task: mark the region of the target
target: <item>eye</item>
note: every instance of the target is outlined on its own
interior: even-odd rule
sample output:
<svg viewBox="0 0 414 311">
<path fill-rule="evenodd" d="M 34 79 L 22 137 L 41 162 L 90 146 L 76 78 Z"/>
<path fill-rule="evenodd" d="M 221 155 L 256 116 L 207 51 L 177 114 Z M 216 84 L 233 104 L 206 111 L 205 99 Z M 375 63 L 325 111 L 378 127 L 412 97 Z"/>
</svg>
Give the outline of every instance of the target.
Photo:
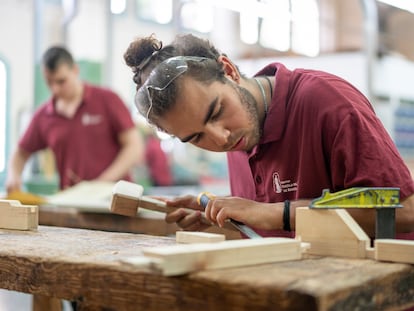
<svg viewBox="0 0 414 311">
<path fill-rule="evenodd" d="M 203 135 L 201 132 L 200 134 L 197 134 L 196 137 L 195 135 L 191 141 L 191 143 L 196 144 L 199 142 L 200 142 L 201 139 Z"/>
<path fill-rule="evenodd" d="M 218 111 L 214 114 L 211 116 L 210 121 L 215 122 L 213 121 L 217 121 L 220 117 L 223 111 L 223 107 L 224 106 L 220 105 Z"/>
</svg>

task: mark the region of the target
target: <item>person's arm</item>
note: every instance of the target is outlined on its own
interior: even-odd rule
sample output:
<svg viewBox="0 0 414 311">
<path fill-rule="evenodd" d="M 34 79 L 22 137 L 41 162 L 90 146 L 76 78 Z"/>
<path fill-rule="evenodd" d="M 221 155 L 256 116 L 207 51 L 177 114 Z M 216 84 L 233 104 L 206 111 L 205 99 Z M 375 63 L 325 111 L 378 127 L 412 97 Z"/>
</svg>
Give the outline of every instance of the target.
<svg viewBox="0 0 414 311">
<path fill-rule="evenodd" d="M 283 230 L 283 218 L 284 202 L 274 203 L 267 203 L 257 202 L 237 197 L 216 197 L 209 202 L 205 210 L 206 219 L 221 227 L 225 227 L 225 221 L 230 218 L 242 222 L 247 225 L 258 229 L 269 230 Z M 167 214 L 165 219 L 167 223 L 175 223 L 184 230 L 205 230 L 208 226 L 201 222 L 201 215 L 199 211 L 203 209 L 196 203 L 196 198 L 189 195 L 168 200 L 166 202 L 168 206 L 183 207 L 194 209 L 194 213 L 187 212 L 189 210 L 179 209 Z M 290 203 L 290 224 L 291 230 L 295 230 L 295 209 L 298 207 L 305 207 L 310 204 L 310 200 L 297 200 Z"/>
<path fill-rule="evenodd" d="M 103 181 L 116 181 L 120 179 L 128 173 L 131 169 L 134 166 L 142 163 L 144 159 L 144 146 L 142 138 L 135 127 L 134 127 L 120 133 L 118 137 L 119 141 L 122 146 L 117 156 L 109 167 L 106 168 L 97 179 Z"/>
<path fill-rule="evenodd" d="M 21 176 L 25 165 L 29 158 L 31 154 L 18 147 L 12 156 L 10 160 L 6 182 L 6 191 L 9 193 L 17 190 L 21 190 L 22 185 Z"/>
<path fill-rule="evenodd" d="M 213 223 L 217 223 L 220 226 L 224 226 L 226 220 L 230 218 L 237 220 L 257 229 L 270 230 L 279 230 L 283 229 L 283 217 L 284 203 L 262 203 L 235 197 L 218 197 L 210 201 L 205 211 L 207 219 Z M 414 194 L 402 201 L 403 208 L 397 208 L 396 213 L 396 233 L 414 232 Z M 170 223 L 176 222 L 183 230 L 203 230 L 205 226 L 201 226 L 199 212 L 191 213 L 180 209 L 167 215 L 166 221 Z M 373 209 L 346 209 L 365 232 L 371 237 L 375 237 L 375 231 L 376 211 Z M 298 200 L 290 202 L 290 226 L 292 231 L 295 231 L 296 208 L 309 206 L 311 200 Z M 184 201 L 175 200 L 178 205 L 183 205 Z M 184 205 L 190 208 L 194 208 L 194 206 Z"/>
</svg>

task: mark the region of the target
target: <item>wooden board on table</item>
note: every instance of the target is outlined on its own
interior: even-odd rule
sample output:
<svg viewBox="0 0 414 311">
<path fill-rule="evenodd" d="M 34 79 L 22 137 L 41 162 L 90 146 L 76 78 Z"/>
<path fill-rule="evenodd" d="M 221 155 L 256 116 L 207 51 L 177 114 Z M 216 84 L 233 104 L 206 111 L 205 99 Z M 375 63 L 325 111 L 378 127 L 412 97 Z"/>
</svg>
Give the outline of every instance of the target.
<svg viewBox="0 0 414 311">
<path fill-rule="evenodd" d="M 176 242 L 179 243 L 187 244 L 198 243 L 212 243 L 224 241 L 226 240 L 226 238 L 224 234 L 211 233 L 207 232 L 189 231 L 177 231 L 176 234 Z"/>
<path fill-rule="evenodd" d="M 367 235 L 345 209 L 312 209 L 305 207 L 296 208 L 296 238 L 304 242 L 310 243 L 309 254 L 328 256 L 335 256 L 353 258 L 366 258 L 370 243 L 370 239 Z"/>
<path fill-rule="evenodd" d="M 414 241 L 403 240 L 391 239 L 378 239 L 374 241 L 375 259 L 381 261 L 387 261 L 414 264 Z"/>
<path fill-rule="evenodd" d="M 251 239 L 235 240 L 212 243 L 180 244 L 169 246 L 145 248 L 143 250 L 144 257 L 129 258 L 123 261 L 130 264 L 140 266 L 145 265 L 149 265 L 165 275 L 169 276 L 185 274 L 194 271 L 237 267 L 291 260 L 298 260 L 302 258 L 302 249 L 301 242 L 293 239 L 285 238 L 264 238 L 262 239 Z"/>
<path fill-rule="evenodd" d="M 90 310 L 157 311 L 161 310 L 182 311 L 276 310 L 281 311 L 301 310 L 312 311 L 369 309 L 374 310 L 402 310 L 414 305 L 414 289 L 412 282 L 414 275 L 414 265 L 369 260 L 313 256 L 299 260 L 255 265 L 236 268 L 207 270 L 178 277 L 169 277 L 130 265 L 122 264 L 123 259 L 140 255 L 143 247 L 157 247 L 177 244 L 173 238 L 101 231 L 39 226 L 38 231 L 0 230 L 0 262 L 1 270 L 0 287 L 5 289 L 49 296 L 77 302 L 79 309 Z"/>
</svg>

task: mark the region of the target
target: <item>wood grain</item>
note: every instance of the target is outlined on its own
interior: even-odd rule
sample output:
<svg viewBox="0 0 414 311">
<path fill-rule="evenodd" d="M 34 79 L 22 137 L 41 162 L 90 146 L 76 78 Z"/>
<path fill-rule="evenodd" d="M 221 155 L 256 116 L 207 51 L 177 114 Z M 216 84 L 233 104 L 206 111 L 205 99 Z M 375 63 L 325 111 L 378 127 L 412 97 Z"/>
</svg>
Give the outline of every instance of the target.
<svg viewBox="0 0 414 311">
<path fill-rule="evenodd" d="M 39 226 L 38 232 L 0 230 L 0 288 L 78 301 L 81 310 L 145 310 L 152 311 L 167 310 L 171 311 L 202 310 L 226 311 L 239 310 L 397 310 L 414 305 L 414 267 L 406 264 L 378 262 L 364 259 L 354 259 L 311 257 L 304 260 L 260 265 L 249 267 L 204 271 L 178 277 L 167 277 L 151 273 L 145 270 L 122 264 L 119 259 L 140 254 L 143 247 L 175 244 L 174 238 L 158 237 L 124 233 L 115 233 L 87 230 Z"/>
<path fill-rule="evenodd" d="M 308 253 L 317 255 L 346 257 L 353 258 L 367 258 L 366 252 L 369 247 L 370 240 L 367 235 L 345 209 L 313 209 L 305 207 L 296 208 L 296 237 L 303 241 L 311 244 Z"/>
</svg>

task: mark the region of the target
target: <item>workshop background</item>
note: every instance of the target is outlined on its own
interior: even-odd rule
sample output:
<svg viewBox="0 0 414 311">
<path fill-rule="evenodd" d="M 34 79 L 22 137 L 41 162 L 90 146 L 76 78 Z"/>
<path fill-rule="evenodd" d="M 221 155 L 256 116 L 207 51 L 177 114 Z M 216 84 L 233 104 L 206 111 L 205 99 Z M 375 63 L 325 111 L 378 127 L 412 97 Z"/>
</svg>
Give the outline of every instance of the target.
<svg viewBox="0 0 414 311">
<path fill-rule="evenodd" d="M 9 157 L 36 107 L 48 98 L 49 94 L 42 77 L 40 66 L 41 55 L 51 44 L 65 44 L 80 64 L 82 79 L 111 88 L 119 94 L 127 104 L 140 131 L 145 131 L 145 120 L 139 116 L 133 104 L 135 90 L 130 69 L 123 63 L 123 53 L 134 38 L 155 33 L 163 42 L 170 42 L 177 33 L 192 33 L 209 39 L 239 65 L 241 71 L 249 75 L 271 60 L 283 62 L 291 69 L 301 67 L 325 70 L 343 77 L 360 89 L 370 100 L 407 163 L 413 168 L 414 157 L 414 1 L 336 0 L 1 0 L 0 8 L 0 191 L 4 191 L 4 184 Z M 211 188 L 215 186 L 224 193 L 228 190 L 225 154 L 206 152 L 161 135 L 163 149 L 167 154 L 173 170 L 174 186 L 188 187 L 208 184 Z M 42 152 L 32 159 L 24 174 L 25 187 L 34 193 L 49 194 L 57 190 L 57 177 L 50 152 Z M 16 294 L 17 303 L 0 299 L 0 310 L 25 310 L 30 301 L 22 294 Z M 148 185 L 146 167 L 137 167 L 134 174 L 135 182 Z"/>
<path fill-rule="evenodd" d="M 128 105 L 140 131 L 146 129 L 145 121 L 138 114 L 133 104 L 134 90 L 130 69 L 124 64 L 122 55 L 133 38 L 154 33 L 165 42 L 169 42 L 175 34 L 191 32 L 209 39 L 239 64 L 242 71 L 249 75 L 271 60 L 284 62 L 289 68 L 301 67 L 322 69 L 342 76 L 359 88 L 372 102 L 379 116 L 395 141 L 402 155 L 410 162 L 414 156 L 414 90 L 413 85 L 414 63 L 414 4 L 409 1 L 398 1 L 408 7 L 400 8 L 390 5 L 392 1 L 356 0 L 341 1 L 337 0 L 215 0 L 1 0 L 0 8 L 0 145 L 6 147 L 0 149 L 0 185 L 4 186 L 8 159 L 35 108 L 50 96 L 40 70 L 41 55 L 51 44 L 64 44 L 69 48 L 80 65 L 82 79 L 109 87 L 119 94 Z M 225 155 L 205 152 L 170 138 L 161 136 L 163 150 L 167 153 L 172 168 L 175 185 L 220 184 L 220 189 L 227 190 Z M 42 151 L 26 168 L 24 175 L 25 186 L 30 191 L 48 194 L 57 190 L 57 180 L 52 154 Z M 146 167 L 136 167 L 135 181 L 144 185 L 148 184 Z"/>
</svg>

